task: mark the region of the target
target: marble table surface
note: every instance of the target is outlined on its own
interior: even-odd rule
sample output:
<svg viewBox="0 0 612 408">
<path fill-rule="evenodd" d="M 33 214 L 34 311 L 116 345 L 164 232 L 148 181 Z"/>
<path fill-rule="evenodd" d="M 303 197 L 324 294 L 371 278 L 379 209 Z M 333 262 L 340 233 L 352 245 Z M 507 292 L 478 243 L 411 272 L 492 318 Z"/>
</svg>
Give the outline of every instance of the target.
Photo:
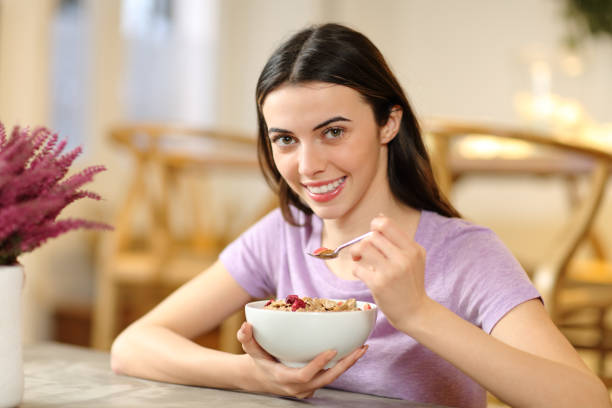
<svg viewBox="0 0 612 408">
<path fill-rule="evenodd" d="M 116 375 L 110 370 L 108 353 L 80 347 L 57 343 L 40 343 L 24 347 L 24 362 L 25 390 L 21 408 L 63 407 L 67 408 L 84 407 L 90 408 L 113 407 L 163 407 L 167 408 L 212 407 L 237 408 L 266 407 L 333 407 L 337 408 L 436 407 L 433 405 L 413 403 L 406 401 L 327 389 L 318 390 L 313 398 L 302 400 L 241 392 L 170 384 Z"/>
</svg>

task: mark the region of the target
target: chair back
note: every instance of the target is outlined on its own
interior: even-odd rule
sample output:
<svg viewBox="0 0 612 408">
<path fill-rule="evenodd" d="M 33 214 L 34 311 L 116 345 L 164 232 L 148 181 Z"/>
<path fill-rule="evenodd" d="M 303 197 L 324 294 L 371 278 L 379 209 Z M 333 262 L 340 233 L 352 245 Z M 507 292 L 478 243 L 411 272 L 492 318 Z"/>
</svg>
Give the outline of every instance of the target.
<svg viewBox="0 0 612 408">
<path fill-rule="evenodd" d="M 146 312 L 172 291 L 204 270 L 216 261 L 221 250 L 243 231 L 275 206 L 277 199 L 269 190 L 258 168 L 255 138 L 248 135 L 168 124 L 128 123 L 113 127 L 109 132 L 110 140 L 119 147 L 118 154 L 126 151 L 129 165 L 124 177 L 130 181 L 117 180 L 117 185 L 126 186 L 124 197 L 116 213 L 115 234 L 108 234 L 101 244 L 98 260 L 94 322 L 92 332 L 93 346 L 107 350 L 115 335 L 126 325 Z M 234 352 L 240 348 L 235 339 L 236 326 L 243 322 L 238 314 L 221 324 L 218 345 L 220 349 Z"/>
<path fill-rule="evenodd" d="M 514 175 L 544 177 L 559 177 L 566 182 L 574 183 L 584 178 L 586 186 L 570 207 L 570 213 L 555 222 L 565 226 L 561 235 L 550 239 L 550 249 L 536 260 L 534 264 L 526 268 L 551 315 L 555 319 L 557 296 L 570 260 L 574 257 L 580 244 L 584 242 L 600 209 L 612 161 L 612 152 L 580 142 L 578 138 L 573 139 L 540 131 L 535 131 L 484 123 L 433 118 L 424 121 L 423 130 L 430 152 L 435 176 L 443 192 L 450 197 L 453 193 L 453 187 L 458 180 L 472 174 L 506 177 Z M 472 154 L 466 157 L 464 146 L 470 139 L 480 141 L 480 151 L 476 142 Z M 508 153 L 504 158 L 503 143 L 510 143 Z M 495 145 L 500 142 L 502 147 L 496 150 Z M 525 234 L 530 233 L 526 227 Z"/>
<path fill-rule="evenodd" d="M 180 252 L 208 254 L 213 258 L 250 222 L 270 207 L 269 202 L 258 203 L 254 198 L 250 218 L 244 204 L 245 194 L 239 194 L 250 188 L 261 193 L 262 179 L 259 174 L 254 138 L 246 135 L 164 124 L 126 124 L 112 128 L 109 138 L 129 153 L 133 165 L 130 184 L 116 221 L 116 252 L 140 250 L 157 255 L 159 262 L 158 269 L 162 271 L 164 262 Z"/>
</svg>

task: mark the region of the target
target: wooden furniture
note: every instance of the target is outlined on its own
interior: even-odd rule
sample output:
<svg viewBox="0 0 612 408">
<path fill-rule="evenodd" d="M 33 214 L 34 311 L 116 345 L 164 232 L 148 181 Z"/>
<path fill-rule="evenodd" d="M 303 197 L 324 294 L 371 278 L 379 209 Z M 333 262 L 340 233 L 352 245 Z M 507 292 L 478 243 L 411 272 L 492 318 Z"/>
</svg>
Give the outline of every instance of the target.
<svg viewBox="0 0 612 408">
<path fill-rule="evenodd" d="M 158 303 L 162 298 L 213 263 L 224 246 L 274 205 L 258 169 L 254 137 L 172 125 L 148 124 L 126 124 L 110 129 L 109 137 L 129 156 L 131 168 L 125 172 L 115 170 L 118 185 L 124 185 L 123 177 L 131 179 L 126 190 L 125 199 L 117 214 L 114 233 L 106 235 L 100 252 L 92 334 L 92 346 L 108 350 L 114 338 L 122 328 Z M 217 341 L 205 345 L 232 352 L 241 352 L 241 348 L 234 336 L 244 317 L 238 313 L 221 325 Z M 264 198 L 258 201 L 257 195 Z"/>
<path fill-rule="evenodd" d="M 534 265 L 524 265 L 539 291 L 552 318 L 577 349 L 596 351 L 598 355 L 598 373 L 608 385 L 612 384 L 605 369 L 605 357 L 612 349 L 612 328 L 605 325 L 605 315 L 612 311 L 612 268 L 601 248 L 596 246 L 593 260 L 584 260 L 575 256 L 579 246 L 589 242 L 598 242 L 592 235 L 594 219 L 600 209 L 612 162 L 612 151 L 607 151 L 580 142 L 579 138 L 569 139 L 556 135 L 489 124 L 436 118 L 425 120 L 423 126 L 431 151 L 435 174 L 444 192 L 450 197 L 453 185 L 460 179 L 473 174 L 485 174 L 489 176 L 535 176 L 558 177 L 565 181 L 568 187 L 573 188 L 577 183 L 584 182 L 583 194 L 572 194 L 571 212 L 555 222 L 565 226 L 561 235 L 550 239 L 550 251 L 541 255 Z M 493 140 L 518 142 L 525 148 L 523 153 L 510 158 L 497 157 L 484 151 L 479 155 L 477 150 L 471 157 L 460 154 L 460 143 L 465 143 L 468 137 L 487 137 L 485 144 Z M 530 234 L 529 226 L 525 224 L 525 234 Z"/>
<path fill-rule="evenodd" d="M 42 343 L 26 346 L 24 350 L 24 363 L 25 389 L 21 408 L 83 407 L 91 408 L 124 407 L 170 408 L 211 407 L 235 408 L 242 407 L 262 408 L 275 407 L 283 408 L 311 406 L 320 407 L 384 408 L 389 407 L 424 407 L 425 405 L 408 401 L 329 389 L 319 389 L 313 397 L 304 401 L 267 395 L 200 387 L 187 386 L 146 380 L 114 374 L 110 368 L 108 352 L 54 343 Z M 428 404 L 425 406 L 433 408 L 442 406 Z"/>
</svg>

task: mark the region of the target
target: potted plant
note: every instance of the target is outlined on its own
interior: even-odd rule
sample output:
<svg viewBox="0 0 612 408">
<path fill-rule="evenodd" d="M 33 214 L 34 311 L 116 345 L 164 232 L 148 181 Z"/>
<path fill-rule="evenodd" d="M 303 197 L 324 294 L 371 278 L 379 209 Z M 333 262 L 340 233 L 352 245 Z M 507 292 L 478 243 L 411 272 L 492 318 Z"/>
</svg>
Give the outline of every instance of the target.
<svg viewBox="0 0 612 408">
<path fill-rule="evenodd" d="M 107 224 L 80 219 L 57 219 L 60 212 L 71 203 L 82 198 L 101 199 L 98 194 L 81 188 L 93 179 L 94 175 L 106 169 L 102 166 L 91 166 L 71 176 L 66 176 L 73 162 L 81 152 L 80 146 L 65 153 L 66 140 L 58 141 L 58 135 L 43 127 L 31 131 L 26 128 L 15 127 L 9 135 L 0 121 L 0 407 L 16 406 L 21 402 L 23 390 L 23 376 L 21 346 L 21 293 L 23 285 L 24 271 L 18 259 L 21 254 L 32 251 L 50 239 L 77 228 L 102 229 L 111 229 Z"/>
<path fill-rule="evenodd" d="M 565 3 L 564 15 L 568 23 L 568 31 L 565 37 L 565 43 L 571 49 L 577 49 L 588 37 L 599 38 L 607 37 L 612 40 L 612 0 L 566 0 Z"/>
</svg>

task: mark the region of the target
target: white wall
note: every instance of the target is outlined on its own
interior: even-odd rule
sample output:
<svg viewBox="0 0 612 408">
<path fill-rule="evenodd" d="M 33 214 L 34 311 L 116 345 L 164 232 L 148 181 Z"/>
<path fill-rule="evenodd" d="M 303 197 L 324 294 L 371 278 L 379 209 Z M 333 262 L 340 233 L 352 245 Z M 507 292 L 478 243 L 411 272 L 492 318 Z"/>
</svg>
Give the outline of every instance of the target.
<svg viewBox="0 0 612 408">
<path fill-rule="evenodd" d="M 523 54 L 536 47 L 557 63 L 565 50 L 561 44 L 565 29 L 561 6 L 563 2 L 551 0 L 520 0 L 509 2 L 478 0 L 453 1 L 449 0 L 428 1 L 362 0 L 294 1 L 271 0 L 241 1 L 222 1 L 222 85 L 220 97 L 227 112 L 221 115 L 222 123 L 232 123 L 238 119 L 243 127 L 253 126 L 254 120 L 252 97 L 257 76 L 267 57 L 284 38 L 308 24 L 332 21 L 343 23 L 363 32 L 379 47 L 398 76 L 417 111 L 424 115 L 439 115 L 511 121 L 517 119 L 513 104 L 515 92 L 520 89 L 529 90 L 530 85 Z M 600 121 L 612 121 L 612 40 L 589 42 L 580 52 L 585 61 L 585 73 L 579 78 L 570 78 L 555 70 L 553 80 L 553 90 L 579 100 L 593 117 Z"/>
</svg>

